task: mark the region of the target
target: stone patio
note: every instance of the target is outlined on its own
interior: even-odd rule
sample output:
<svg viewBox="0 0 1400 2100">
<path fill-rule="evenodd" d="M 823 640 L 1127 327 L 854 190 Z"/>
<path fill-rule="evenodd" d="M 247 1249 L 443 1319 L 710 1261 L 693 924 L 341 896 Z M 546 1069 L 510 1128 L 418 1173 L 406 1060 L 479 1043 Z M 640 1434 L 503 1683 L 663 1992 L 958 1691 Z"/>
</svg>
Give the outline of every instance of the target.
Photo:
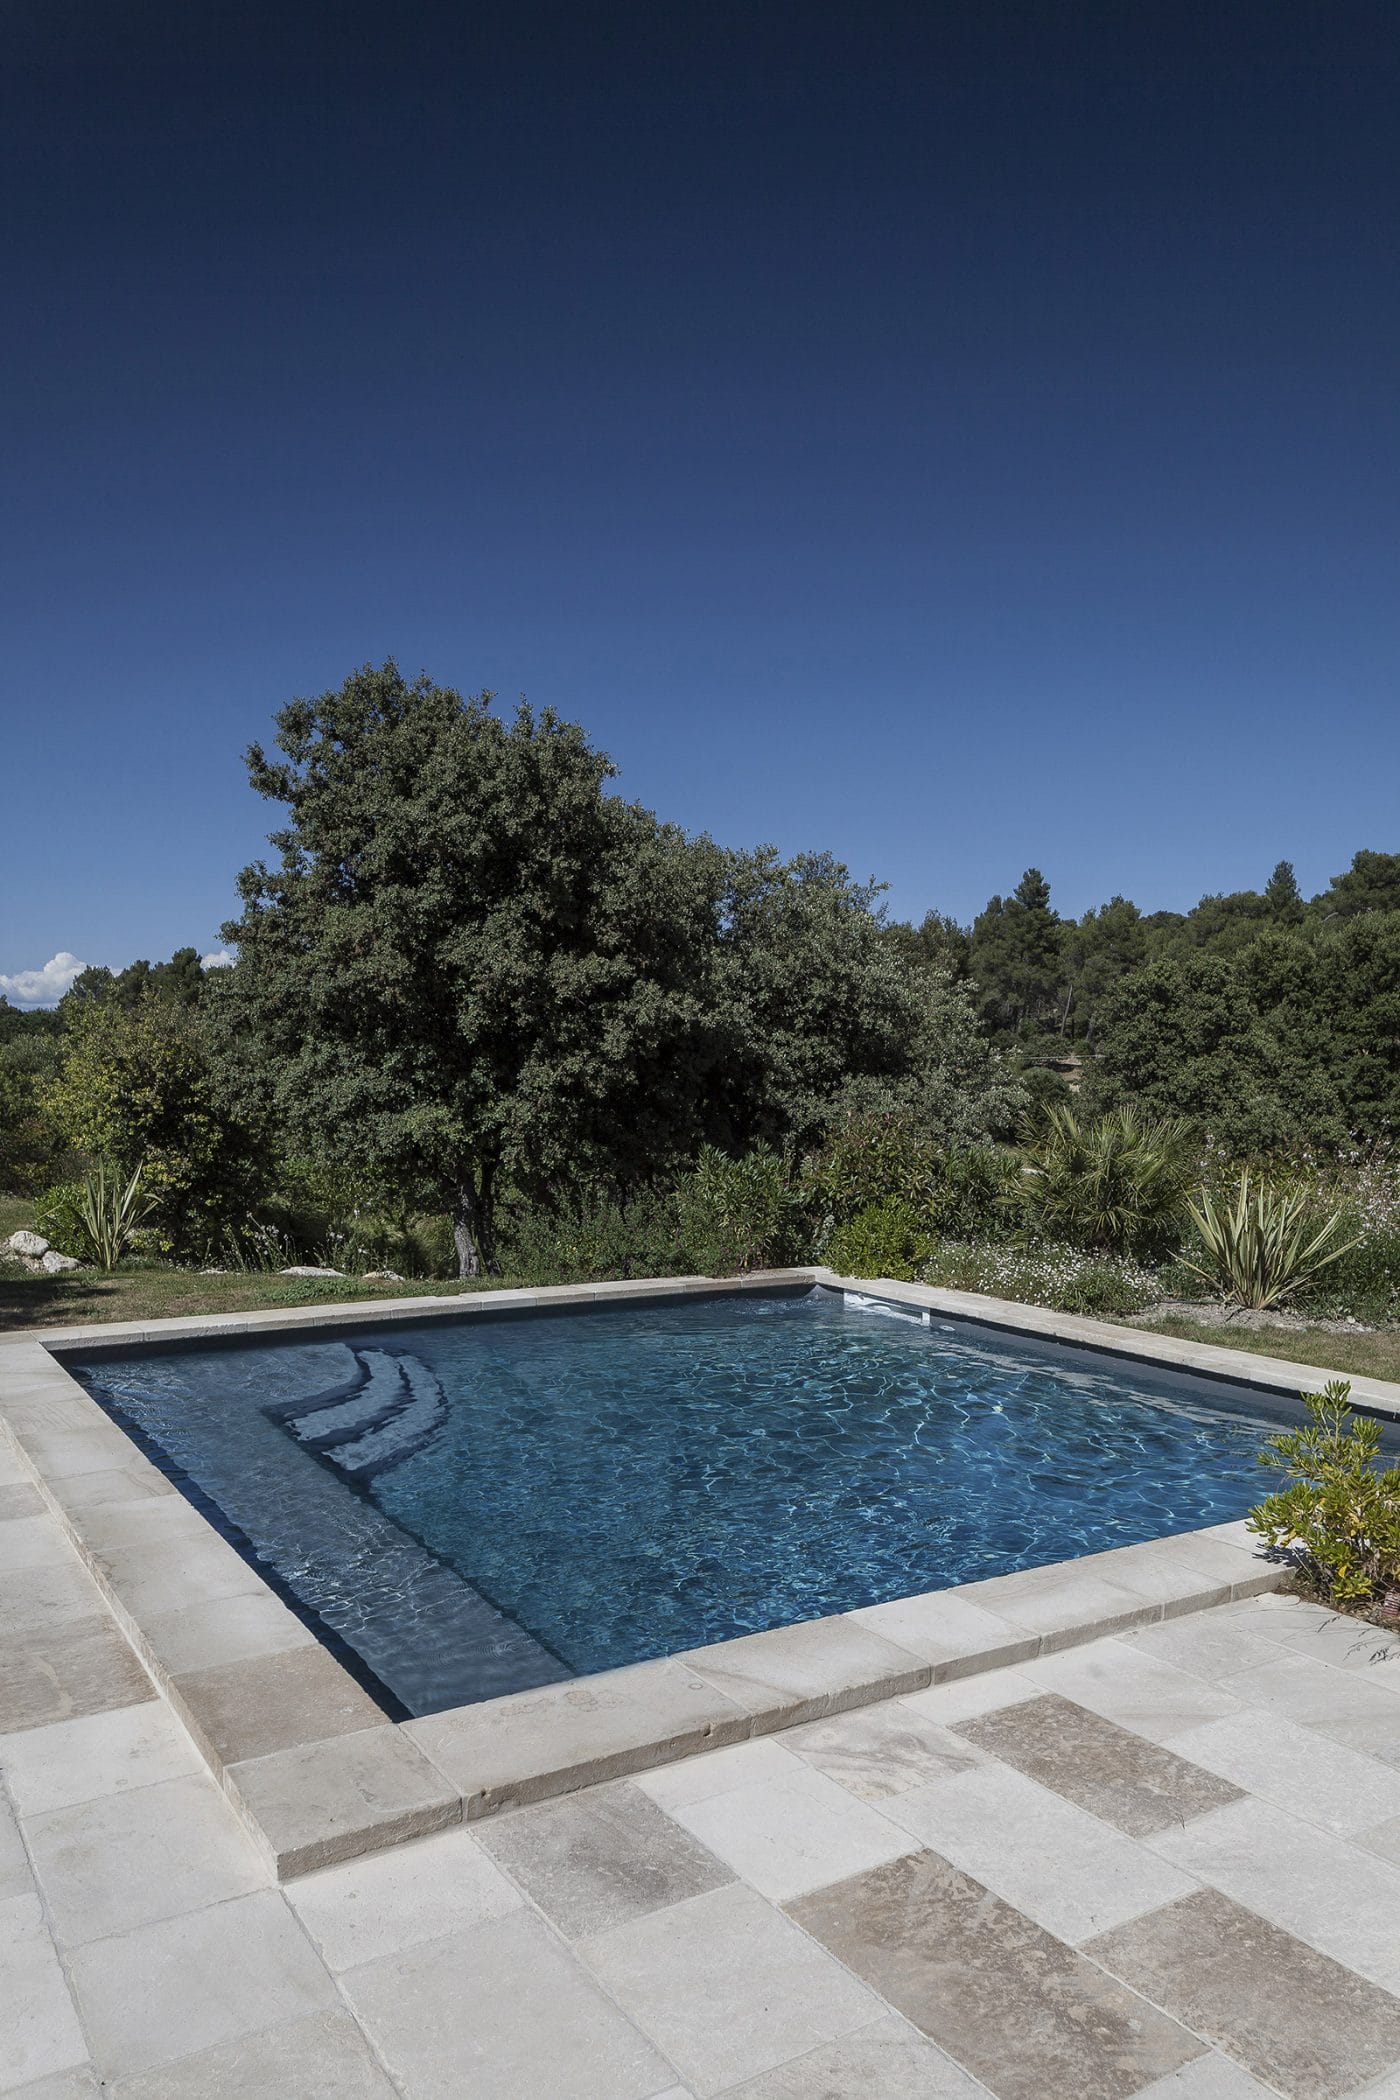
<svg viewBox="0 0 1400 2100">
<path fill-rule="evenodd" d="M 1192 1612 L 765 1735 L 318 1871 L 279 1886 L 171 1709 L 138 1664 L 77 1554 L 8 1451 L 0 1454 L 0 2092 L 44 2100 L 111 2092 L 120 2100 L 404 2100 L 914 2100 L 1243 2100 L 1272 2093 L 1288 2100 L 1400 2100 L 1400 1656 L 1365 1628 L 1272 1594 Z"/>
</svg>

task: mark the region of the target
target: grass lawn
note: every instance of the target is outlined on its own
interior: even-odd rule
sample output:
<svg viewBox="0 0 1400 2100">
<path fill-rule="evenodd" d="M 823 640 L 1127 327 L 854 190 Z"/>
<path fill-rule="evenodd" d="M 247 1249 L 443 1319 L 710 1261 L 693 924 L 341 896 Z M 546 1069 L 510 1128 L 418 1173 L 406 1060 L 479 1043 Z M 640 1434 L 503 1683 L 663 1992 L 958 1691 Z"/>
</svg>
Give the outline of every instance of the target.
<svg viewBox="0 0 1400 2100">
<path fill-rule="evenodd" d="M 456 1296 L 476 1288 L 502 1288 L 511 1280 L 498 1277 L 483 1278 L 479 1287 L 471 1283 L 409 1281 L 402 1284 L 369 1284 L 354 1278 L 316 1280 L 243 1272 L 214 1277 L 177 1269 L 139 1267 L 106 1274 L 87 1270 L 52 1277 L 0 1275 L 0 1333 L 33 1328 L 122 1322 L 418 1296 Z"/>
<path fill-rule="evenodd" d="M 1321 1369 L 1400 1381 L 1400 1329 L 1347 1333 L 1312 1328 L 1255 1330 L 1223 1323 L 1209 1326 L 1179 1319 L 1134 1322 L 1137 1329 L 1317 1366 Z"/>
</svg>

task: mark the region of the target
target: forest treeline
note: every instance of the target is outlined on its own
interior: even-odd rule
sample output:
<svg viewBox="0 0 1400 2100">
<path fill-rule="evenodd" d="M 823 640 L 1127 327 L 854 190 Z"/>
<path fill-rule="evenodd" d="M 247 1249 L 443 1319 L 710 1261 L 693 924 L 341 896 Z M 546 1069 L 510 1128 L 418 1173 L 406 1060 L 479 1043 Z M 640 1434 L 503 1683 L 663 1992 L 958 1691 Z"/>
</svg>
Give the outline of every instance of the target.
<svg viewBox="0 0 1400 2100">
<path fill-rule="evenodd" d="M 235 965 L 205 972 L 195 948 L 119 971 L 88 969 L 51 1013 L 0 1006 L 0 1186 L 37 1196 L 55 1245 L 94 1165 L 143 1174 L 155 1242 L 166 1258 L 246 1260 L 271 1246 L 291 1254 L 334 1225 L 363 1255 L 405 1248 L 410 1217 L 439 1220 L 424 1268 L 515 1266 L 569 1267 L 559 1248 L 583 1218 L 649 1242 L 627 1262 L 660 1261 L 686 1216 L 733 1213 L 717 1161 L 748 1174 L 748 1210 L 778 1207 L 754 1247 L 783 1244 L 782 1205 L 808 1205 L 800 1244 L 857 1194 L 850 1161 L 885 1159 L 881 1192 L 916 1158 L 955 1230 L 960 1188 L 1006 1208 L 977 1158 L 1027 1134 L 1059 1102 L 1086 1118 L 1122 1108 L 1182 1123 L 1234 1162 L 1386 1147 L 1400 1119 L 1400 855 L 1362 849 L 1316 898 L 1304 899 L 1286 861 L 1255 891 L 1205 896 L 1191 912 L 1144 912 L 1120 895 L 1077 918 L 1059 915 L 1047 879 L 1032 868 L 965 927 L 934 911 L 916 926 L 886 917 L 879 892 L 826 855 L 731 850 L 685 834 L 610 791 L 611 764 L 574 724 L 403 677 L 391 663 L 280 711 L 275 752 L 248 752 L 251 783 L 277 810 L 271 856 L 239 876 L 240 914 L 223 928 Z"/>
</svg>

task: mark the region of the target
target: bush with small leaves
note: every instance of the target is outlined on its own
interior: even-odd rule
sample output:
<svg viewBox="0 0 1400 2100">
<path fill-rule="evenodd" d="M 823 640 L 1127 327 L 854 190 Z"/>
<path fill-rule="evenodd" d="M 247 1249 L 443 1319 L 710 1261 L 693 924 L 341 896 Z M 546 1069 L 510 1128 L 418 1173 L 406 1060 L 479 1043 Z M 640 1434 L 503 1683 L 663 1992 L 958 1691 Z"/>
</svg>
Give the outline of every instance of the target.
<svg viewBox="0 0 1400 2100">
<path fill-rule="evenodd" d="M 1304 1427 L 1270 1437 L 1259 1457 L 1262 1464 L 1284 1475 L 1288 1483 L 1257 1506 L 1247 1520 L 1250 1529 L 1271 1548 L 1291 1555 L 1306 1586 L 1327 1602 L 1353 1608 L 1379 1607 L 1392 1614 L 1400 1610 L 1400 1464 L 1381 1465 L 1381 1425 L 1376 1419 L 1354 1414 L 1349 1406 L 1351 1382 L 1337 1380 L 1301 1398 L 1308 1417 Z"/>
</svg>

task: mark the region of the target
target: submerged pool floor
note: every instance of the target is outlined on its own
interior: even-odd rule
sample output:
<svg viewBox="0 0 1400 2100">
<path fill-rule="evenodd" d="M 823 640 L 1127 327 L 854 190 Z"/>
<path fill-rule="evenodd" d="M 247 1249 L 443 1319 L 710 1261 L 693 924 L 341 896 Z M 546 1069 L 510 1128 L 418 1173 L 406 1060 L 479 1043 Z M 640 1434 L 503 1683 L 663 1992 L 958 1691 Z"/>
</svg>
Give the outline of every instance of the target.
<svg viewBox="0 0 1400 2100">
<path fill-rule="evenodd" d="M 139 1431 L 170 1469 L 410 1713 L 420 1713 L 802 1620 L 1238 1517 L 1264 1490 L 1256 1452 L 1279 1421 L 1254 1394 L 892 1311 L 822 1290 L 348 1330 L 331 1340 L 238 1344 L 68 1365 L 96 1397 Z"/>
</svg>

